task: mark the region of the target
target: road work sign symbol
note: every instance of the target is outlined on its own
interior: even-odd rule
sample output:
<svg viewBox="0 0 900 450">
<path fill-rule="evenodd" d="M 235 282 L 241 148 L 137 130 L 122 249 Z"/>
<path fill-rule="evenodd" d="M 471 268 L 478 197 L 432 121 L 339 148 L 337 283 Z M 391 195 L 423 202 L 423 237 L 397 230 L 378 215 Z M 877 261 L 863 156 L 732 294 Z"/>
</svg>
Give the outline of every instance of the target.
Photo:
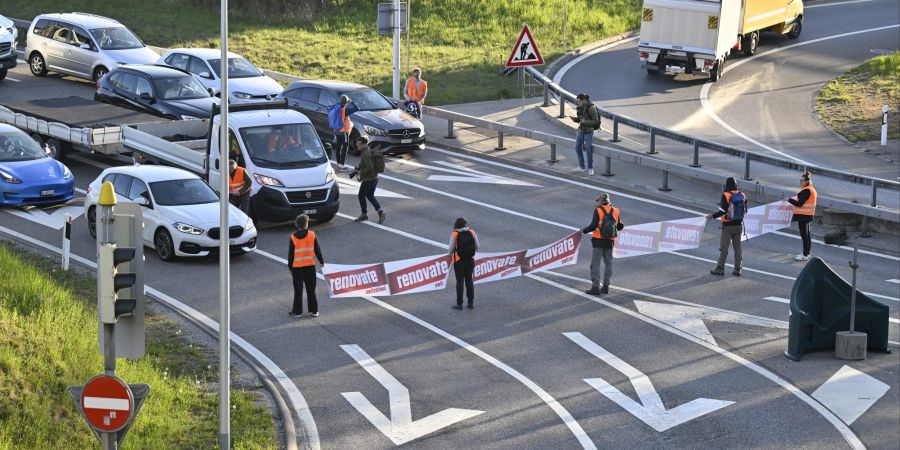
<svg viewBox="0 0 900 450">
<path fill-rule="evenodd" d="M 134 410 L 134 400 L 131 390 L 127 384 L 117 377 L 105 375 L 98 375 L 87 382 L 81 394 L 81 404 L 84 414 L 90 425 L 99 432 L 115 432 L 120 430 L 128 424 Z"/>
<path fill-rule="evenodd" d="M 543 65 L 544 61 L 539 51 L 535 41 L 528 26 L 524 25 L 518 38 L 511 52 L 505 67 L 519 67 L 539 65 Z"/>
</svg>

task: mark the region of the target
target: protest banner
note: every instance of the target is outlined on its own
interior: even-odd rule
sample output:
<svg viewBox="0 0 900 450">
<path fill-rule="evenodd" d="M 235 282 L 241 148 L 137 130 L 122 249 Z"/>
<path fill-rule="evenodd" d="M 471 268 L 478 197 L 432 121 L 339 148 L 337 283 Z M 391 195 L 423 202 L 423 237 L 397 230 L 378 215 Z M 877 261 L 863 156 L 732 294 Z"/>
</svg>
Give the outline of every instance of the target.
<svg viewBox="0 0 900 450">
<path fill-rule="evenodd" d="M 527 251 L 523 250 L 522 251 L 501 253 L 480 253 L 476 254 L 475 259 L 473 277 L 474 284 L 498 281 L 517 277 L 522 275 L 522 264 Z"/>
<path fill-rule="evenodd" d="M 390 289 L 390 295 L 396 295 L 437 290 L 443 289 L 446 285 L 450 273 L 451 261 L 451 256 L 447 254 L 409 259 L 384 263 Z"/>
<path fill-rule="evenodd" d="M 390 295 L 384 264 L 379 264 L 355 265 L 328 264 L 322 269 L 328 286 L 330 298 L 358 297 L 363 295 L 374 296 Z"/>
<path fill-rule="evenodd" d="M 522 273 L 528 273 L 538 271 L 544 271 L 577 263 L 578 250 L 582 237 L 581 231 L 576 231 L 568 236 L 548 245 L 539 248 L 526 250 L 525 259 L 522 266 Z"/>
</svg>

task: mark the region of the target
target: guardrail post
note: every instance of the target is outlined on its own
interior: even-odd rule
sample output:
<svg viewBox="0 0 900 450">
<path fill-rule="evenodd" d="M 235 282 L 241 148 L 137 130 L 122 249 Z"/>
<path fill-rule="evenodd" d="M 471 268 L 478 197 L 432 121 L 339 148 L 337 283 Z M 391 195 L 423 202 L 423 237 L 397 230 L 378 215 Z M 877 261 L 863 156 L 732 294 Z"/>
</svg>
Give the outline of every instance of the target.
<svg viewBox="0 0 900 450">
<path fill-rule="evenodd" d="M 550 106 L 550 99 L 549 101 L 550 95 L 550 91 L 546 82 L 543 85 L 543 107 L 547 107 Z"/>
<path fill-rule="evenodd" d="M 620 142 L 618 135 L 619 121 L 617 116 L 613 116 L 613 136 L 611 140 L 611 142 Z"/>
<path fill-rule="evenodd" d="M 857 236 L 864 238 L 868 238 L 872 236 L 869 232 L 869 217 L 867 216 L 863 216 L 862 220 L 861 229 L 861 233 Z"/>
<path fill-rule="evenodd" d="M 494 150 L 505 150 L 504 143 L 504 136 L 503 132 L 498 132 L 498 142 L 497 146 Z"/>
<path fill-rule="evenodd" d="M 752 177 L 750 175 L 750 166 L 751 162 L 750 157 L 750 153 L 745 151 L 744 156 L 745 164 L 743 180 L 752 180 Z"/>
<path fill-rule="evenodd" d="M 565 100 L 562 94 L 560 92 L 559 97 L 559 102 L 560 108 L 558 118 L 563 119 L 566 117 L 565 114 Z"/>
<path fill-rule="evenodd" d="M 556 155 L 557 148 L 555 143 L 551 143 L 550 146 L 550 158 L 547 162 L 553 164 L 558 162 Z"/>
<path fill-rule="evenodd" d="M 668 183 L 669 174 L 668 170 L 663 170 L 662 173 L 662 185 L 658 190 L 666 192 L 673 190 L 669 188 Z"/>
<path fill-rule="evenodd" d="M 871 200 L 871 206 L 873 207 L 877 207 L 877 181 L 873 179 L 872 181 Z"/>
<path fill-rule="evenodd" d="M 657 152 L 655 147 L 656 145 L 656 128 L 651 126 L 650 131 L 650 150 L 647 154 L 657 154 L 660 152 Z"/>
<path fill-rule="evenodd" d="M 693 142 L 694 144 L 693 161 L 690 167 L 693 167 L 698 168 L 702 166 L 699 162 L 699 155 L 700 141 L 694 138 Z"/>
<path fill-rule="evenodd" d="M 454 121 L 448 119 L 448 129 L 447 134 L 445 137 L 449 139 L 455 139 L 456 137 L 454 134 Z"/>
<path fill-rule="evenodd" d="M 605 170 L 602 176 L 611 177 L 615 175 L 611 171 L 612 158 L 610 156 L 606 156 L 605 159 Z"/>
</svg>

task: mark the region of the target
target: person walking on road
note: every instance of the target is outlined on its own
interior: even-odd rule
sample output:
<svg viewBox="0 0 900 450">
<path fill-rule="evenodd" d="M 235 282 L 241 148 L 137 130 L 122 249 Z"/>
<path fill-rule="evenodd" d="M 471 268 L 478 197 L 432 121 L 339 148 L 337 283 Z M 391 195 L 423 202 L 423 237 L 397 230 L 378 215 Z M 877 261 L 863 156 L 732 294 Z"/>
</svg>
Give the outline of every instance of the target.
<svg viewBox="0 0 900 450">
<path fill-rule="evenodd" d="M 244 168 L 239 166 L 234 159 L 229 160 L 229 201 L 243 212 L 249 216 L 250 214 L 250 196 L 252 185 L 252 180 Z"/>
<path fill-rule="evenodd" d="M 359 165 L 356 167 L 354 172 L 350 174 L 351 178 L 358 174 L 360 183 L 358 198 L 361 210 L 361 214 L 355 221 L 359 222 L 368 220 L 367 209 L 367 198 L 379 215 L 378 224 L 383 223 L 385 219 L 385 213 L 375 196 L 375 192 L 377 187 L 379 173 L 384 171 L 384 159 L 380 149 L 371 147 L 367 137 L 364 136 L 359 138 L 356 142 L 357 149 L 360 153 Z"/>
<path fill-rule="evenodd" d="M 345 164 L 346 155 L 350 144 L 350 136 L 352 132 L 353 126 L 350 116 L 354 113 L 358 111 L 358 106 L 346 95 L 342 95 L 339 100 L 339 103 L 334 105 L 329 109 L 328 116 L 329 125 L 334 132 L 335 138 L 335 143 L 336 159 L 339 171 L 347 171 L 351 168 Z"/>
<path fill-rule="evenodd" d="M 449 253 L 452 257 L 456 284 L 456 304 L 453 309 L 462 309 L 463 294 L 465 289 L 467 301 L 467 308 L 474 309 L 474 286 L 473 279 L 475 255 L 479 246 L 477 234 L 468 225 L 466 219 L 460 217 L 456 219 L 449 244 Z"/>
<path fill-rule="evenodd" d="M 428 85 L 426 81 L 421 78 L 422 70 L 421 68 L 416 67 L 406 82 L 404 94 L 406 102 L 407 111 L 414 115 L 417 119 L 421 118 L 421 111 L 420 106 L 424 104 L 428 91 Z"/>
<path fill-rule="evenodd" d="M 596 200 L 596 207 L 593 214 L 591 223 L 581 230 L 583 234 L 592 233 L 592 257 L 590 266 L 592 287 L 586 293 L 592 295 L 608 294 L 613 267 L 613 250 L 618 232 L 625 228 L 620 219 L 619 210 L 611 205 L 609 193 L 602 193 Z M 601 277 L 600 270 L 602 262 L 604 270 L 601 287 Z"/>
<path fill-rule="evenodd" d="M 810 257 L 811 245 L 810 224 L 815 217 L 815 213 L 817 198 L 817 193 L 811 182 L 811 176 L 810 172 L 805 172 L 801 177 L 800 181 L 801 189 L 795 197 L 784 199 L 794 206 L 792 220 L 797 222 L 802 242 L 802 253 L 794 257 L 795 261 L 808 261 Z"/>
<path fill-rule="evenodd" d="M 741 276 L 742 258 L 742 251 L 741 242 L 743 227 L 743 218 L 747 211 L 747 198 L 738 188 L 734 178 L 728 177 L 724 186 L 724 191 L 720 199 L 719 208 L 715 213 L 707 214 L 706 220 L 720 218 L 722 222 L 722 230 L 720 240 L 719 255 L 716 267 L 710 271 L 711 274 L 720 276 L 724 275 L 724 269 L 730 245 L 734 247 L 734 268 L 732 274 L 736 276 Z"/>
<path fill-rule="evenodd" d="M 288 256 L 288 266 L 291 272 L 294 292 L 292 309 L 288 312 L 290 316 L 297 318 L 303 316 L 303 297 L 304 287 L 306 292 L 309 312 L 312 317 L 319 317 L 316 293 L 315 291 L 317 279 L 315 263 L 317 259 L 324 269 L 325 263 L 316 235 L 312 230 L 308 230 L 309 216 L 301 213 L 295 220 L 295 226 L 297 230 L 290 237 Z"/>
<path fill-rule="evenodd" d="M 591 102 L 587 94 L 582 93 L 577 95 L 577 115 L 570 117 L 572 121 L 579 124 L 576 136 L 576 153 L 580 169 L 585 171 L 585 162 L 583 152 L 587 152 L 587 175 L 594 175 L 593 164 L 593 154 L 592 143 L 593 133 L 600 128 L 600 120 L 599 111 L 595 105 Z"/>
</svg>

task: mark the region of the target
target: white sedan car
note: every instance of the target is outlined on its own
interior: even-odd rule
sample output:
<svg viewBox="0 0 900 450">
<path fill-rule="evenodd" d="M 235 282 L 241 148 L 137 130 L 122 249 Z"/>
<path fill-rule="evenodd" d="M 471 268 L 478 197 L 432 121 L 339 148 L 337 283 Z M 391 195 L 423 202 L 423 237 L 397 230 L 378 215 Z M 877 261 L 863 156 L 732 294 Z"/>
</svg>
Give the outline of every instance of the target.
<svg viewBox="0 0 900 450">
<path fill-rule="evenodd" d="M 205 256 L 219 251 L 219 196 L 200 178 L 194 174 L 178 168 L 153 165 L 115 167 L 106 169 L 89 186 L 84 206 L 90 234 L 96 238 L 96 219 L 100 189 L 103 182 L 108 181 L 113 182 L 118 202 L 133 202 L 143 205 L 144 244 L 155 249 L 161 260 L 170 261 L 177 257 Z M 256 249 L 257 231 L 252 220 L 235 206 L 229 204 L 229 243 L 232 254 L 243 254 Z"/>
<path fill-rule="evenodd" d="M 273 100 L 283 89 L 279 83 L 264 74 L 246 59 L 237 54 L 229 52 L 228 61 L 229 91 L 229 101 L 235 103 L 261 102 Z M 156 63 L 176 67 L 189 72 L 209 90 L 214 93 L 219 93 L 221 89 L 221 51 L 217 49 L 181 48 L 167 51 Z"/>
</svg>

